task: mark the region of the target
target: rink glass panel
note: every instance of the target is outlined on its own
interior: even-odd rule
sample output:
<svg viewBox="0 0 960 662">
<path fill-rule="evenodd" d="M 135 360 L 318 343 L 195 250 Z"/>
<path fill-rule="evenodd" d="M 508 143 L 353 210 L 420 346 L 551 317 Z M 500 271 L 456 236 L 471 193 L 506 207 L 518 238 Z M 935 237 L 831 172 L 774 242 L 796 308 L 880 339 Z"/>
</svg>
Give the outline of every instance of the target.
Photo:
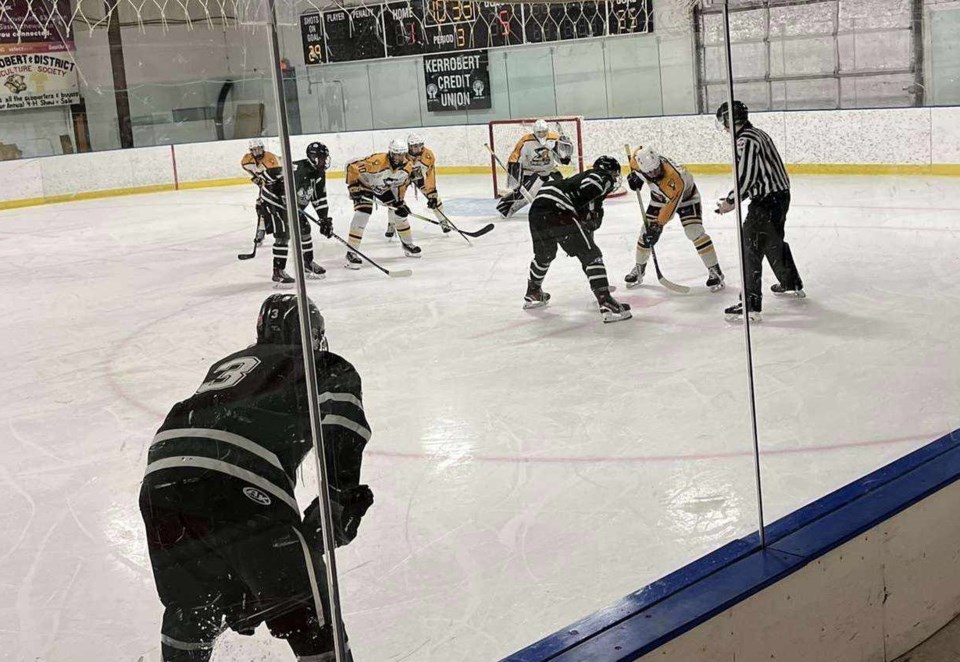
<svg viewBox="0 0 960 662">
<path fill-rule="evenodd" d="M 763 266 L 763 321 L 753 326 L 752 341 L 765 514 L 768 523 L 957 428 L 959 346 L 954 330 L 959 320 L 956 258 L 960 183 L 943 165 L 943 147 L 953 141 L 937 128 L 943 120 L 936 112 L 916 107 L 901 111 L 862 111 L 853 109 L 949 103 L 956 88 L 956 37 L 945 33 L 956 12 L 924 9 L 922 25 L 912 22 L 909 3 L 841 2 L 831 15 L 830 2 L 773 8 L 765 9 L 732 13 L 736 95 L 750 107 L 754 124 L 768 132 L 790 167 L 792 200 L 785 233 L 804 284 L 807 299 L 775 296 L 770 289 L 777 281 L 766 259 Z M 726 93 L 719 83 L 706 93 L 713 111 Z M 915 39 L 927 44 L 922 62 L 915 60 Z M 721 21 L 719 13 L 701 16 L 708 25 Z M 837 109 L 821 113 L 791 112 L 809 108 Z M 708 54 L 707 72 L 718 71 L 716 61 Z M 925 76 L 926 92 L 915 84 Z M 756 80 L 769 72 L 768 82 Z"/>
</svg>

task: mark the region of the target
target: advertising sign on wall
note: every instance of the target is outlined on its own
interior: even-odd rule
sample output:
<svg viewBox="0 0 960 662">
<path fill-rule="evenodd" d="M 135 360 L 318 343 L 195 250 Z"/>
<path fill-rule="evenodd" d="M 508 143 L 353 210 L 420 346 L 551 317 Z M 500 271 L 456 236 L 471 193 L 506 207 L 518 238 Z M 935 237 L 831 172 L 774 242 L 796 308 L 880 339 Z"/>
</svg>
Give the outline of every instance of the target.
<svg viewBox="0 0 960 662">
<path fill-rule="evenodd" d="M 76 66 L 71 57 L 65 54 L 43 53 L 12 54 L 0 54 L 0 111 L 7 110 L 33 109 L 73 104 L 78 103 L 80 99 Z"/>
<path fill-rule="evenodd" d="M 453 54 L 433 55 L 424 56 L 424 73 L 427 110 L 431 112 L 485 109 L 491 108 L 490 82 L 488 68 L 488 54 L 486 50 L 477 50 Z"/>
<path fill-rule="evenodd" d="M 48 53 L 74 50 L 73 35 L 69 25 L 71 14 L 70 0 L 3 0 L 0 5 L 0 55 L 26 53 Z"/>
</svg>

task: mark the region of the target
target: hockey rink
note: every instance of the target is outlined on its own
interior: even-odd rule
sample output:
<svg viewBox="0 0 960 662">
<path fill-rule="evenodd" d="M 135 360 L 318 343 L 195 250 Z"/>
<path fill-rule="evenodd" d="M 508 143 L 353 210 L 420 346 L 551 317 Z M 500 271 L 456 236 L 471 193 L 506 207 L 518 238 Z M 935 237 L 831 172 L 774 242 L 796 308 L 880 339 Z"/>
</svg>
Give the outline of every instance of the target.
<svg viewBox="0 0 960 662">
<path fill-rule="evenodd" d="M 345 620 L 356 662 L 484 662 L 499 659 L 757 527 L 743 331 L 721 314 L 740 292 L 733 216 L 713 216 L 713 201 L 728 191 L 729 177 L 699 176 L 707 230 L 716 244 L 728 288 L 713 294 L 703 286 L 707 273 L 675 218 L 656 247 L 666 276 L 694 288 L 688 296 L 671 294 L 651 274 L 641 288 L 627 291 L 622 280 L 633 264 L 640 214 L 633 194 L 610 201 L 598 238 L 617 297 L 633 305 L 634 319 L 604 326 L 577 261 L 559 255 L 543 286 L 554 298 L 544 310 L 521 310 L 531 249 L 525 214 L 468 243 L 414 219 L 422 260 L 404 259 L 398 241 L 384 239 L 385 212 L 375 212 L 361 249 L 390 268 L 413 268 L 409 279 L 389 279 L 372 268 L 345 270 L 342 246 L 314 235 L 328 277 L 307 286 L 326 318 L 330 348 L 355 364 L 364 380 L 365 409 L 374 434 L 366 450 L 363 477 L 377 498 L 354 543 L 338 551 Z M 252 186 L 110 198 L 0 212 L 3 383 L 0 434 L 0 532 L 0 660 L 158 662 L 161 607 L 153 584 L 136 496 L 149 444 L 170 406 L 194 392 L 211 362 L 253 341 L 258 307 L 271 288 L 269 239 L 255 260 L 241 262 L 255 231 Z M 795 176 L 787 233 L 809 296 L 805 301 L 764 296 L 764 320 L 752 328 L 766 517 L 768 522 L 956 428 L 960 393 L 960 179 Z M 440 177 L 439 189 L 451 218 L 466 230 L 495 220 L 488 176 Z M 261 628 L 251 639 L 228 632 L 218 643 L 214 660 L 293 660 L 285 645 Z M 329 182 L 336 231 L 345 237 L 351 213 L 342 180 Z M 305 508 L 315 484 L 310 460 L 299 499 Z M 411 200 L 414 212 L 425 213 L 424 200 Z"/>
</svg>

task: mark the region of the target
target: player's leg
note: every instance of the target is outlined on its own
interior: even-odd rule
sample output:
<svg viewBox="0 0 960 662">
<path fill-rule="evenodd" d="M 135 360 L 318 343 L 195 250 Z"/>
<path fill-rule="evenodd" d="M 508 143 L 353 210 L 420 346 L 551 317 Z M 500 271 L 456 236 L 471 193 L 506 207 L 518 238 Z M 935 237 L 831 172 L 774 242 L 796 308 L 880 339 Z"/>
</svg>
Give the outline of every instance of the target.
<svg viewBox="0 0 960 662">
<path fill-rule="evenodd" d="M 412 230 L 409 220 L 409 214 L 402 216 L 393 210 L 391 208 L 388 212 L 388 223 L 391 223 L 396 229 L 403 247 L 404 254 L 408 257 L 418 258 L 421 257 L 422 250 L 414 244 Z"/>
<path fill-rule="evenodd" d="M 644 239 L 646 232 L 646 225 L 657 221 L 662 204 L 651 201 L 645 212 L 644 228 L 638 237 L 636 247 L 635 266 L 624 278 L 627 287 L 631 289 L 639 286 L 643 281 L 647 264 L 651 254 L 651 247 L 647 245 Z"/>
<path fill-rule="evenodd" d="M 296 281 L 285 271 L 288 257 L 289 243 L 289 228 L 283 211 L 268 207 L 271 218 L 274 239 L 273 250 L 273 271 L 272 280 L 278 287 L 290 285 Z"/>
<path fill-rule="evenodd" d="M 789 191 L 781 194 L 773 194 L 774 200 L 771 216 L 771 239 L 766 248 L 765 254 L 779 282 L 771 288 L 776 294 L 789 293 L 795 293 L 799 297 L 805 297 L 803 290 L 803 283 L 793 258 L 789 244 L 785 240 L 785 223 L 790 204 L 790 196 Z"/>
<path fill-rule="evenodd" d="M 353 248 L 359 248 L 366 226 L 370 219 L 373 209 L 373 196 L 365 193 L 365 194 L 354 199 L 354 215 L 350 227 L 348 237 L 348 244 Z M 346 254 L 346 267 L 352 269 L 359 269 L 362 264 L 362 260 L 353 252 L 348 250 Z"/>
<path fill-rule="evenodd" d="M 556 257 L 558 245 L 555 236 L 554 228 L 550 226 L 549 212 L 536 208 L 531 209 L 529 222 L 534 254 L 528 269 L 528 278 L 527 289 L 524 299 L 524 309 L 546 306 L 550 299 L 550 295 L 542 290 L 542 284 L 552 262 Z"/>
<path fill-rule="evenodd" d="M 314 261 L 314 249 L 311 228 L 311 224 L 301 217 L 300 221 L 304 272 L 308 277 L 318 279 L 325 277 L 325 269 Z"/>
<path fill-rule="evenodd" d="M 584 232 L 575 225 L 572 230 L 568 230 L 560 240 L 561 247 L 570 255 L 578 259 L 584 272 L 587 277 L 590 288 L 597 300 L 599 309 L 604 322 L 614 322 L 632 318 L 629 304 L 619 303 L 610 293 L 610 287 L 602 253 L 593 239 L 592 233 Z"/>
<path fill-rule="evenodd" d="M 147 544 L 158 595 L 165 608 L 161 628 L 162 658 L 164 662 L 208 662 L 216 639 L 221 632 L 224 613 L 228 606 L 224 596 L 239 593 L 229 579 L 229 570 L 217 551 L 221 541 L 210 529 L 210 522 L 197 511 L 202 508 L 181 485 L 167 481 L 158 489 L 149 476 L 141 486 L 140 508 L 146 531 Z"/>
<path fill-rule="evenodd" d="M 258 613 L 267 624 L 272 635 L 285 640 L 300 661 L 333 661 L 333 633 L 328 606 L 329 594 L 326 584 L 326 570 L 320 550 L 311 549 L 298 524 L 289 522 L 263 530 L 258 536 L 249 538 L 236 548 L 234 552 L 239 573 L 255 602 Z"/>
<path fill-rule="evenodd" d="M 507 218 L 515 214 L 528 203 L 528 195 L 530 199 L 534 198 L 546 179 L 552 179 L 552 177 L 548 177 L 533 173 L 523 176 L 519 186 L 500 199 L 497 204 L 497 209 L 503 218 Z"/>
<path fill-rule="evenodd" d="M 720 267 L 716 251 L 711 238 L 704 230 L 702 218 L 702 206 L 698 195 L 692 199 L 681 204 L 677 212 L 687 238 L 692 242 L 708 272 L 708 278 L 706 285 L 713 291 L 718 291 L 724 288 L 724 275 Z"/>
</svg>

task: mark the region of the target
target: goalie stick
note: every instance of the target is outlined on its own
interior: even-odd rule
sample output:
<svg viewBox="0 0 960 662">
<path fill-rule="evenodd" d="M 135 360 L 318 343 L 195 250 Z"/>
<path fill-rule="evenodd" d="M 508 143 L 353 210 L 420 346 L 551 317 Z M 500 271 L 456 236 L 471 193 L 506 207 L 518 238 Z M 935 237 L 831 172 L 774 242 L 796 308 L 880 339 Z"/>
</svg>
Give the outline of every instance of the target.
<svg viewBox="0 0 960 662">
<path fill-rule="evenodd" d="M 347 247 L 349 251 L 355 253 L 376 268 L 388 276 L 393 278 L 408 277 L 412 274 L 412 270 L 408 269 L 400 270 L 389 270 L 383 267 L 360 251 L 352 246 L 345 240 L 335 233 L 331 233 L 331 238 L 335 239 Z M 301 209 L 299 213 L 319 227 L 320 225 L 319 221 Z"/>
<path fill-rule="evenodd" d="M 655 248 L 656 247 L 652 246 L 650 248 L 656 274 L 659 282 L 665 288 L 676 293 L 683 294 L 687 294 L 691 291 L 689 287 L 675 283 L 665 278 L 660 268 Z M 637 189 L 636 193 L 637 199 L 640 206 L 640 211 L 644 219 L 644 227 L 646 227 L 646 218 L 643 210 L 644 208 L 641 192 Z M 625 144 L 624 146 L 628 162 L 629 164 L 632 154 L 632 152 L 629 144 Z"/>
<path fill-rule="evenodd" d="M 488 144 L 484 142 L 484 145 L 495 161 L 506 174 L 510 177 L 509 171 L 500 158 Z M 528 190 L 523 187 L 522 183 L 518 183 L 518 188 L 528 203 L 533 204 L 533 197 Z"/>
</svg>

